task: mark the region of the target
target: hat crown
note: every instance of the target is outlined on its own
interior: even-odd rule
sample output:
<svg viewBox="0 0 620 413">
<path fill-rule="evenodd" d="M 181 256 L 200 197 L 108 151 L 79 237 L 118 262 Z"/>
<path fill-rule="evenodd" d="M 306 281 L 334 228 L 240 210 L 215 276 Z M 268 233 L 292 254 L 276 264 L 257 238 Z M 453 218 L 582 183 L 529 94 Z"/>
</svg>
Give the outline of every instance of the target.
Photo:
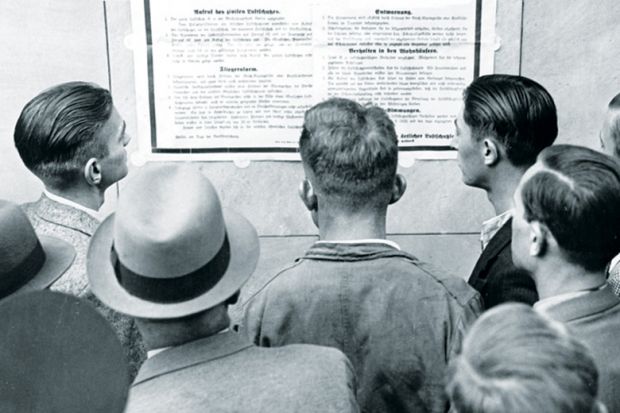
<svg viewBox="0 0 620 413">
<path fill-rule="evenodd" d="M 115 219 L 114 236 L 114 247 L 120 261 L 125 267 L 138 274 L 154 278 L 175 278 L 192 272 L 202 267 L 217 255 L 223 244 L 226 233 L 225 225 L 219 198 L 213 186 L 199 170 L 189 165 L 172 165 L 148 165 L 135 174 L 134 178 L 126 185 L 120 198 Z"/>
<path fill-rule="evenodd" d="M 17 205 L 8 201 L 0 200 L 0 275 L 8 273 L 26 260 L 38 243 L 38 239 L 32 226 L 28 218 L 21 208 Z"/>
</svg>

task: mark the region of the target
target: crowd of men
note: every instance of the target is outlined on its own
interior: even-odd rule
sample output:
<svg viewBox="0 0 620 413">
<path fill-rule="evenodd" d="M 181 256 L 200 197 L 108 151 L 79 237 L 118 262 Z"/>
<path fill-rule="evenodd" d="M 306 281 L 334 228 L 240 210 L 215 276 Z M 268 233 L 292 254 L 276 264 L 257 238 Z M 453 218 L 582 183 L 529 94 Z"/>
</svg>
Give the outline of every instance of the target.
<svg viewBox="0 0 620 413">
<path fill-rule="evenodd" d="M 6 336 L 0 347 L 0 411 L 124 412 L 447 412 L 471 413 L 576 412 L 620 412 L 620 358 L 616 356 L 620 333 L 620 94 L 611 101 L 600 136 L 602 151 L 554 143 L 558 133 L 556 104 L 542 85 L 526 77 L 494 74 L 477 78 L 464 90 L 462 110 L 455 117 L 455 146 L 464 184 L 484 190 L 497 215 L 481 225 L 482 252 L 467 281 L 457 274 L 447 274 L 426 264 L 386 237 L 387 206 L 399 201 L 408 186 L 398 171 L 398 142 L 394 124 L 382 108 L 333 97 L 307 110 L 298 144 L 305 176 L 298 193 L 319 231 L 319 240 L 240 303 L 240 291 L 255 269 L 259 256 L 259 237 L 249 220 L 221 205 L 217 190 L 200 170 L 189 164 L 148 164 L 131 173 L 120 194 L 115 213 L 100 221 L 105 190 L 128 174 L 126 148 L 130 138 L 108 90 L 85 82 L 64 83 L 42 92 L 25 106 L 15 126 L 14 143 L 26 167 L 46 186 L 38 201 L 20 206 L 0 200 L 0 318 Z M 236 303 L 244 316 L 232 321 L 227 308 Z"/>
</svg>

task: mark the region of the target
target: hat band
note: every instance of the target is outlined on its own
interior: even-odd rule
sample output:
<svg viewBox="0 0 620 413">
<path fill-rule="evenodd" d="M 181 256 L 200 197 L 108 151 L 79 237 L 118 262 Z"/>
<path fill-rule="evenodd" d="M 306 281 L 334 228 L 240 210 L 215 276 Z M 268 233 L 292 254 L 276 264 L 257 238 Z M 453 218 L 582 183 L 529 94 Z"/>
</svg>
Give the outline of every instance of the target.
<svg viewBox="0 0 620 413">
<path fill-rule="evenodd" d="M 113 245 L 111 253 L 111 258 L 118 281 L 127 292 L 139 298 L 158 303 L 174 303 L 186 301 L 202 295 L 218 283 L 225 273 L 230 261 L 230 248 L 227 234 L 220 249 L 214 258 L 198 269 L 187 274 L 171 278 L 154 278 L 136 273 L 125 267 L 119 259 Z"/>
<path fill-rule="evenodd" d="M 0 298 L 8 296 L 27 284 L 35 277 L 44 264 L 46 259 L 46 255 L 38 239 L 36 245 L 24 260 L 15 267 L 0 276 Z"/>
</svg>

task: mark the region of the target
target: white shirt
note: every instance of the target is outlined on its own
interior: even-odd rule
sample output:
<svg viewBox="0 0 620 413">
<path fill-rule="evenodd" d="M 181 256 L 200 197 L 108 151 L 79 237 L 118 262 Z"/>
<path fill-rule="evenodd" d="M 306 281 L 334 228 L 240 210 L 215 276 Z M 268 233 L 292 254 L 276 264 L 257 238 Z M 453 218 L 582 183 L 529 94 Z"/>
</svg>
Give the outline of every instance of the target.
<svg viewBox="0 0 620 413">
<path fill-rule="evenodd" d="M 69 206 L 87 213 L 88 214 L 99 221 L 101 220 L 101 216 L 99 211 L 89 208 L 68 199 L 52 193 L 45 188 L 43 192 L 48 198 L 56 202 Z"/>
<path fill-rule="evenodd" d="M 383 244 L 387 245 L 398 250 L 402 250 L 399 245 L 393 241 L 385 239 L 361 239 L 357 240 L 321 240 L 316 243 L 321 243 L 326 244 L 324 243 L 351 244 L 372 243 L 376 243 Z"/>
<path fill-rule="evenodd" d="M 509 221 L 513 214 L 513 210 L 509 209 L 503 213 L 483 222 L 482 225 L 480 237 L 480 240 L 483 251 L 493 237 L 501 228 L 505 223 Z"/>
</svg>

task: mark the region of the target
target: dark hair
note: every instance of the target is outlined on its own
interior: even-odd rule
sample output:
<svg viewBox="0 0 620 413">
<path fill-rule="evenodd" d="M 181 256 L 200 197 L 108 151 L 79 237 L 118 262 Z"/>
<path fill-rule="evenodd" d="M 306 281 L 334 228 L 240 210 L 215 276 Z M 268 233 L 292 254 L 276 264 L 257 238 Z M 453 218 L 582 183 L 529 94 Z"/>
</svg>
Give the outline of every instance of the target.
<svg viewBox="0 0 620 413">
<path fill-rule="evenodd" d="M 462 351 L 449 365 L 447 391 L 452 405 L 458 413 L 519 413 L 526 412 L 571 413 L 594 412 L 597 405 L 598 374 L 593 357 L 582 343 L 567 332 L 564 326 L 542 316 L 529 306 L 519 303 L 498 305 L 484 313 L 473 325 L 464 339 Z"/>
<path fill-rule="evenodd" d="M 537 155 L 544 148 L 551 145 L 556 138 L 558 133 L 556 107 L 550 94 L 538 83 L 525 77 L 511 75 L 493 74 L 480 77 L 473 81 L 464 91 L 464 107 L 463 114 L 465 122 L 472 130 L 472 136 L 476 139 L 480 139 L 485 135 L 490 135 L 498 141 L 505 149 L 508 160 L 515 166 L 528 166 L 534 163 Z"/>
<path fill-rule="evenodd" d="M 611 137 L 615 144 L 615 155 L 620 158 L 620 92 L 611 100 L 608 106 L 608 110 L 618 111 L 610 122 L 609 127 L 609 133 Z"/>
<path fill-rule="evenodd" d="M 570 261 L 581 266 L 590 271 L 603 270 L 608 262 L 620 251 L 620 163 L 612 157 L 587 148 L 571 145 L 555 145 L 544 150 L 538 157 L 541 168 L 522 184 L 521 197 L 525 211 L 524 216 L 527 221 L 539 221 L 547 226 Z"/>
<path fill-rule="evenodd" d="M 376 106 L 363 106 L 349 99 L 333 98 L 316 105 L 307 111 L 305 115 L 303 129 L 299 143 L 302 160 L 311 170 L 316 178 L 316 191 L 341 205 L 355 209 L 367 206 L 377 207 L 388 204 L 397 168 L 398 158 L 398 143 L 394 125 L 384 110 Z"/>
<path fill-rule="evenodd" d="M 110 92 L 94 84 L 82 82 L 68 82 L 53 87 L 44 91 L 28 102 L 22 111 L 15 127 L 14 136 L 15 145 L 26 167 L 46 183 L 58 188 L 65 188 L 75 183 L 81 175 L 84 164 L 90 157 L 102 157 L 107 155 L 107 147 L 105 142 L 99 142 L 94 135 L 111 116 L 113 104 Z"/>
</svg>

